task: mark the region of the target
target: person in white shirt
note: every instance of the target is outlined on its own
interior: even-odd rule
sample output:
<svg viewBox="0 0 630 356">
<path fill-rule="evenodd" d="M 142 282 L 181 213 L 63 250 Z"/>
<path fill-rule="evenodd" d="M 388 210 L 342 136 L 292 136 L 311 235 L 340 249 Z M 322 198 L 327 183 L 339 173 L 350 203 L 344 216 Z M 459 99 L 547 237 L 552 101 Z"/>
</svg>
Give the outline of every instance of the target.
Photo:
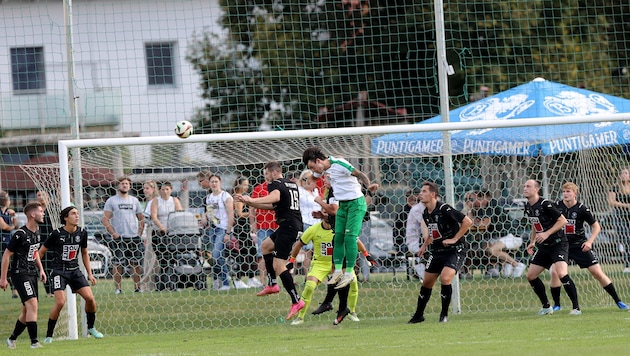
<svg viewBox="0 0 630 356">
<path fill-rule="evenodd" d="M 168 217 L 171 212 L 181 211 L 182 207 L 178 197 L 171 197 L 172 189 L 172 184 L 168 181 L 161 184 L 158 197 L 154 198 L 151 203 L 151 220 L 154 225 L 151 238 L 156 254 L 158 272 L 156 278 L 156 289 L 159 291 L 166 289 L 168 278 L 164 275 L 164 271 L 167 261 L 165 254 L 168 250 L 168 242 L 163 240 L 168 232 Z"/>
</svg>

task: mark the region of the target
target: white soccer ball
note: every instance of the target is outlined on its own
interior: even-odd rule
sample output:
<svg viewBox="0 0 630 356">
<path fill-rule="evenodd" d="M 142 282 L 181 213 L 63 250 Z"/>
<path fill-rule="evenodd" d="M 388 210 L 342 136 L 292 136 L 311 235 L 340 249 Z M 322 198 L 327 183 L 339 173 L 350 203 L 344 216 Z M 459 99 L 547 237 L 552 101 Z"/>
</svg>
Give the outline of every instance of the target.
<svg viewBox="0 0 630 356">
<path fill-rule="evenodd" d="M 187 138 L 193 133 L 193 126 L 189 121 L 183 120 L 178 122 L 177 123 L 174 131 L 176 135 L 182 139 Z"/>
</svg>

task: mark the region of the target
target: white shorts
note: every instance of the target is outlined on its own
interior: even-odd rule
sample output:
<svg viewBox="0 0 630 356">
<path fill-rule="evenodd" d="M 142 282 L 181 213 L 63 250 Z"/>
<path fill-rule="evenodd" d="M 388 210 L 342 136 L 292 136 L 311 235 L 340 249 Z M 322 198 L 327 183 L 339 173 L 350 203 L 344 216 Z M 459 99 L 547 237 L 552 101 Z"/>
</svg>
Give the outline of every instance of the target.
<svg viewBox="0 0 630 356">
<path fill-rule="evenodd" d="M 523 239 L 519 237 L 517 237 L 510 233 L 510 234 L 507 235 L 499 239 L 498 241 L 502 242 L 506 247 L 505 248 L 509 250 L 512 250 L 517 249 L 522 245 L 523 241 Z"/>
</svg>

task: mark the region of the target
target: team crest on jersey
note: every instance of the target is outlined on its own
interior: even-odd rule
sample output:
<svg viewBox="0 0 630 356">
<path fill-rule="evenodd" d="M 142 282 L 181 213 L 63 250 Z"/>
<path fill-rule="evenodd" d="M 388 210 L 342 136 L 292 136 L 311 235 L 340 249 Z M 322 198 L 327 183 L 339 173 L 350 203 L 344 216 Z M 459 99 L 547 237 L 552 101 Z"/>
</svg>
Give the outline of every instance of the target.
<svg viewBox="0 0 630 356">
<path fill-rule="evenodd" d="M 81 236 L 77 235 L 74 237 L 76 243 L 79 243 L 81 238 L 79 237 Z"/>
<path fill-rule="evenodd" d="M 577 217 L 577 212 L 573 211 L 572 213 L 571 211 L 571 217 L 572 219 L 576 219 Z"/>
<path fill-rule="evenodd" d="M 537 209 L 534 210 L 534 215 L 536 216 L 540 216 L 540 211 Z"/>
</svg>

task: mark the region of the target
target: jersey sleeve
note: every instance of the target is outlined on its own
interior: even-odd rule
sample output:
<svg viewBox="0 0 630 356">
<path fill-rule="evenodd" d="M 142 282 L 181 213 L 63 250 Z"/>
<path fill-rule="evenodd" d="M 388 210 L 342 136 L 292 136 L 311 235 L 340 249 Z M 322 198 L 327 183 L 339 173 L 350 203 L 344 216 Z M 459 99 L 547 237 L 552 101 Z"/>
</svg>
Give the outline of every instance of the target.
<svg viewBox="0 0 630 356">
<path fill-rule="evenodd" d="M 22 244 L 24 240 L 26 235 L 24 231 L 20 229 L 18 229 L 12 236 L 7 247 L 8 250 L 12 252 L 16 252 L 21 244 Z"/>
<path fill-rule="evenodd" d="M 56 229 L 51 232 L 51 233 L 44 243 L 44 246 L 49 249 L 52 249 L 57 243 L 57 241 L 60 235 L 58 230 Z"/>
<path fill-rule="evenodd" d="M 80 247 L 83 249 L 87 249 L 88 237 L 87 231 L 82 229 L 80 233 L 81 238 L 80 239 Z"/>
<path fill-rule="evenodd" d="M 448 216 L 458 223 L 462 222 L 466 216 L 466 215 L 447 204 L 443 204 L 440 208 L 443 214 Z"/>
<path fill-rule="evenodd" d="M 550 216 L 555 220 L 557 220 L 562 214 L 560 211 L 553 202 L 548 200 L 544 200 L 541 204 L 546 213 Z"/>
<path fill-rule="evenodd" d="M 314 228 L 318 225 L 314 225 L 306 229 L 301 236 L 300 239 L 303 244 L 306 245 L 313 240 L 314 235 L 315 237 L 315 231 L 318 229 Z"/>
<path fill-rule="evenodd" d="M 596 222 L 597 222 L 596 218 L 593 215 L 590 209 L 586 207 L 584 207 L 581 212 L 583 220 L 591 226 Z"/>
</svg>

